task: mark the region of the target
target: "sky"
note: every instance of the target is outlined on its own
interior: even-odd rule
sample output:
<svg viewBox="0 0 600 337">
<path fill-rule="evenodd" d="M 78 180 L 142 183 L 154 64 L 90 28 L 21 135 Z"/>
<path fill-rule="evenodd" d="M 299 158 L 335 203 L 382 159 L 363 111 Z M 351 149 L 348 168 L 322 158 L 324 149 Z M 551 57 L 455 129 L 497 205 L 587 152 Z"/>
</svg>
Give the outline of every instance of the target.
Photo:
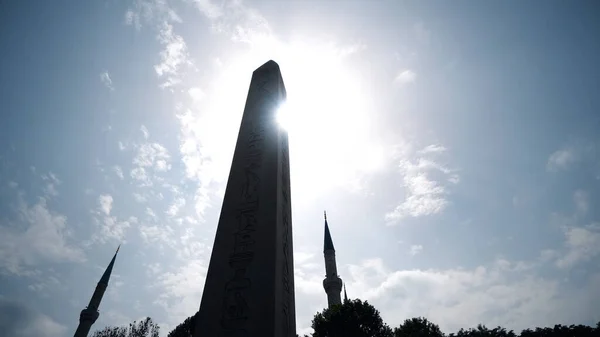
<svg viewBox="0 0 600 337">
<path fill-rule="evenodd" d="M 370 301 L 393 328 L 412 316 L 426 316 L 448 333 L 482 324 L 513 329 L 560 324 L 595 324 L 600 318 L 600 73 L 599 4 L 593 1 L 495 2 L 451 1 L 361 1 L 121 0 L 6 2 L 0 4 L 0 249 L 0 330 L 11 336 L 71 337 L 99 279 L 118 245 L 122 244 L 94 329 L 123 324 L 149 316 L 160 325 L 163 336 L 198 309 L 231 160 L 252 71 L 271 58 L 279 63 L 288 94 L 285 122 L 290 138 L 297 333 L 309 333 L 312 316 L 324 308 L 323 211 L 327 210 L 340 275 L 350 297 Z"/>
</svg>

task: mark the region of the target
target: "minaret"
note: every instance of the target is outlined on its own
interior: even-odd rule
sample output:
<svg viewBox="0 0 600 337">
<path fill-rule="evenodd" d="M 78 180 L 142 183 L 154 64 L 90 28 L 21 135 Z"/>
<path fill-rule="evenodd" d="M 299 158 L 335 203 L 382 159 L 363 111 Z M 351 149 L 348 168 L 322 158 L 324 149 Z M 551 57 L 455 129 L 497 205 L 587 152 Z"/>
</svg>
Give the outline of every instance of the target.
<svg viewBox="0 0 600 337">
<path fill-rule="evenodd" d="M 325 279 L 323 281 L 323 286 L 328 298 L 328 305 L 330 308 L 334 305 L 341 304 L 341 299 L 342 281 L 337 272 L 336 260 L 334 247 L 327 221 L 326 212 L 324 213 L 325 223 L 324 252 L 326 275 Z"/>
<path fill-rule="evenodd" d="M 348 301 L 348 297 L 346 291 L 346 286 L 344 282 L 344 303 Z"/>
<path fill-rule="evenodd" d="M 87 307 L 81 311 L 79 320 L 80 322 L 76 331 L 73 337 L 87 337 L 91 327 L 99 316 L 98 308 L 108 284 L 115 260 L 120 247 L 120 244 L 108 266 L 97 285 L 92 297 Z"/>
</svg>

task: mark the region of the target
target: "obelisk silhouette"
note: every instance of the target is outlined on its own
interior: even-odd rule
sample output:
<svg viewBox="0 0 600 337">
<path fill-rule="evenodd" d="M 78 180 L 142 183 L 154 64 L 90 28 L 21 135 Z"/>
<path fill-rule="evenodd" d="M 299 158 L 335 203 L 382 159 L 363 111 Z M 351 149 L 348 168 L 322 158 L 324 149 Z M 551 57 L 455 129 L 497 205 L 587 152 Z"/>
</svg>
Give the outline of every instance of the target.
<svg viewBox="0 0 600 337">
<path fill-rule="evenodd" d="M 285 99 L 286 92 L 279 66 L 272 59 L 254 71 L 252 77 L 224 197 L 200 307 L 194 322 L 194 337 L 296 337 L 292 231 L 288 137 L 287 132 L 277 124 L 276 115 L 278 109 Z"/>
</svg>

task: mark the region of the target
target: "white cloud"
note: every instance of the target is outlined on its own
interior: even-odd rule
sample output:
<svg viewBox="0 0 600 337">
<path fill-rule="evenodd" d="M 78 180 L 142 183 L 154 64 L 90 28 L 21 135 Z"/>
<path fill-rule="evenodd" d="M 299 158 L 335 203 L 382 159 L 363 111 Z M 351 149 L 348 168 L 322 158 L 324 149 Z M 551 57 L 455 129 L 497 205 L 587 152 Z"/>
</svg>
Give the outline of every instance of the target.
<svg viewBox="0 0 600 337">
<path fill-rule="evenodd" d="M 324 292 L 322 284 L 323 279 L 324 267 L 323 262 L 314 254 L 300 251 L 294 253 L 294 282 L 296 290 L 304 295 L 323 296 Z"/>
<path fill-rule="evenodd" d="M 124 179 L 124 175 L 122 170 L 120 166 L 115 166 L 114 165 L 113 170 L 118 177 L 122 180 Z"/>
<path fill-rule="evenodd" d="M 169 5 L 169 1 L 159 0 L 134 0 L 124 15 L 124 20 L 127 25 L 133 25 L 139 31 L 142 27 L 142 20 L 149 23 L 166 21 L 167 22 L 176 22 L 181 23 L 182 21 L 176 12 Z"/>
<path fill-rule="evenodd" d="M 124 16 L 125 22 L 128 25 L 133 25 L 137 30 L 141 30 L 141 25 L 140 21 L 139 14 L 130 9 L 128 10 L 127 10 Z"/>
<path fill-rule="evenodd" d="M 193 87 L 188 90 L 188 93 L 194 102 L 196 102 L 200 101 L 205 97 L 205 93 L 200 88 L 196 87 Z"/>
<path fill-rule="evenodd" d="M 247 6 L 241 1 L 233 1 L 222 7 L 217 7 L 207 0 L 196 2 L 203 3 L 203 6 L 197 6 L 200 11 L 212 22 L 212 29 L 217 32 L 222 33 L 230 37 L 234 41 L 254 45 L 256 41 L 272 35 L 271 29 L 266 19 L 256 10 Z"/>
<path fill-rule="evenodd" d="M 139 182 L 140 186 L 152 186 L 153 184 L 146 172 L 146 170 L 142 167 L 135 167 L 137 168 L 133 168 L 130 172 L 130 176 Z"/>
<path fill-rule="evenodd" d="M 413 71 L 409 69 L 406 69 L 399 72 L 395 79 L 395 82 L 403 84 L 407 84 L 415 82 L 417 78 L 417 74 Z"/>
<path fill-rule="evenodd" d="M 548 160 L 547 169 L 554 172 L 568 169 L 571 165 L 577 161 L 577 157 L 573 149 L 561 149 L 551 154 Z"/>
<path fill-rule="evenodd" d="M 139 146 L 137 155 L 133 160 L 133 164 L 137 165 L 140 167 L 153 167 L 159 171 L 163 171 L 168 168 L 167 161 L 170 160 L 170 155 L 165 147 L 157 143 L 147 143 Z"/>
<path fill-rule="evenodd" d="M 160 53 L 161 62 L 153 67 L 159 77 L 166 77 L 166 81 L 161 84 L 161 87 L 171 87 L 181 82 L 179 71 L 182 65 L 192 65 L 192 63 L 188 53 L 186 44 L 183 38 L 179 35 L 173 33 L 173 26 L 166 22 L 164 22 L 157 37 L 159 41 L 165 48 Z"/>
<path fill-rule="evenodd" d="M 172 248 L 176 248 L 176 243 L 174 239 L 174 232 L 173 228 L 168 225 L 153 225 L 145 224 L 138 226 L 138 228 L 141 237 L 146 244 L 165 244 Z M 159 249 L 163 247 L 159 245 Z"/>
<path fill-rule="evenodd" d="M 19 205 L 16 210 L 19 216 L 19 222 L 0 227 L 0 266 L 12 273 L 19 274 L 28 274 L 27 267 L 39 265 L 44 262 L 81 262 L 85 260 L 84 253 L 80 248 L 68 243 L 68 238 L 72 235 L 67 226 L 67 219 L 64 215 L 54 212 L 49 209 L 45 198 L 40 198 L 36 204 L 31 206 L 19 197 Z"/>
<path fill-rule="evenodd" d="M 51 197 L 55 197 L 59 195 L 57 188 L 62 182 L 56 177 L 56 175 L 51 172 L 50 172 L 46 175 L 41 175 L 42 180 L 46 183 L 46 184 L 43 189 L 44 193 L 47 198 Z"/>
<path fill-rule="evenodd" d="M 143 135 L 146 140 L 148 139 L 150 135 L 149 136 L 149 132 L 145 125 L 141 125 L 140 130 L 143 134 Z"/>
<path fill-rule="evenodd" d="M 124 220 L 119 221 L 116 216 L 105 216 L 101 219 L 95 218 L 97 227 L 99 227 L 99 231 L 93 235 L 92 240 L 102 243 L 105 243 L 111 240 L 119 242 L 124 242 L 125 234 L 126 230 L 133 224 L 137 223 L 137 218 L 131 216 L 128 220 Z"/>
<path fill-rule="evenodd" d="M 175 271 L 163 273 L 159 276 L 157 284 L 162 290 L 154 303 L 163 307 L 169 314 L 169 323 L 174 326 L 180 323 L 193 313 L 197 311 L 203 288 L 207 270 L 207 265 L 205 261 L 200 259 L 192 259 L 187 261 L 184 265 L 178 267 Z"/>
<path fill-rule="evenodd" d="M 120 141 L 119 140 L 118 145 L 120 151 L 124 151 L 126 148 L 124 144 L 122 144 L 124 143 Z"/>
<path fill-rule="evenodd" d="M 153 278 L 157 275 L 161 274 L 162 273 L 162 269 L 160 263 L 148 263 L 150 264 L 145 264 L 148 276 L 152 277 Z"/>
<path fill-rule="evenodd" d="M 207 18 L 212 19 L 216 19 L 222 16 L 223 15 L 223 11 L 221 7 L 213 3 L 209 0 L 192 0 L 196 5 L 197 7 Z"/>
<path fill-rule="evenodd" d="M 566 239 L 565 246 L 565 253 L 557 259 L 556 263 L 559 268 L 570 268 L 580 263 L 588 261 L 600 255 L 600 223 L 584 226 L 586 227 L 565 226 L 563 229 Z"/>
<path fill-rule="evenodd" d="M 100 76 L 100 80 L 109 90 L 113 91 L 114 89 L 112 80 L 110 77 L 109 73 L 105 71 L 106 72 L 101 73 Z"/>
<path fill-rule="evenodd" d="M 418 152 L 421 154 L 438 153 L 442 153 L 447 151 L 447 149 L 443 146 L 439 144 L 433 144 L 426 146 L 426 147 Z"/>
<path fill-rule="evenodd" d="M 489 266 L 480 266 L 472 269 L 420 270 L 393 270 L 388 268 L 381 259 L 371 259 L 349 267 L 350 277 L 346 277 L 347 288 L 356 296 L 373 304 L 380 310 L 385 321 L 395 328 L 407 317 L 424 316 L 440 325 L 443 331 L 452 332 L 464 327 L 474 327 L 479 323 L 491 326 L 502 326 L 515 330 L 537 326 L 551 326 L 559 322 L 583 319 L 577 315 L 592 316 L 586 312 L 592 309 L 588 300 L 582 306 L 582 300 L 591 294 L 600 295 L 597 291 L 592 291 L 597 285 L 594 280 L 583 286 L 580 290 L 565 292 L 558 281 L 540 277 L 522 268 L 520 264 L 501 260 Z"/>
<path fill-rule="evenodd" d="M 109 240 L 114 240 L 119 242 L 123 242 L 125 237 L 125 231 L 133 224 L 137 223 L 138 219 L 135 217 L 130 217 L 126 220 L 120 220 L 115 216 L 111 214 L 113 206 L 113 197 L 107 194 L 99 196 L 98 201 L 98 210 L 93 212 L 95 216 L 94 218 L 98 231 L 92 235 L 92 241 L 103 243 L 105 243 Z"/>
<path fill-rule="evenodd" d="M 155 212 L 149 207 L 147 207 L 146 210 L 146 214 L 151 218 L 154 220 L 157 220 L 157 216 Z"/>
<path fill-rule="evenodd" d="M 139 193 L 133 193 L 134 198 L 137 202 L 142 203 L 147 201 L 147 197 Z"/>
<path fill-rule="evenodd" d="M 101 211 L 106 215 L 110 215 L 111 209 L 112 209 L 113 199 L 111 195 L 100 195 L 98 199 L 99 206 Z"/>
<path fill-rule="evenodd" d="M 415 160 L 401 159 L 399 166 L 405 189 L 405 197 L 403 202 L 385 216 L 389 224 L 393 224 L 408 216 L 413 217 L 417 217 L 441 213 L 448 205 L 447 197 L 448 191 L 444 185 L 444 181 L 434 180 L 431 176 L 431 172 L 437 172 L 442 174 L 447 182 L 455 184 L 459 182 L 459 177 L 457 173 L 434 161 L 425 157 L 421 157 Z M 423 155 L 434 155 L 444 152 L 445 148 L 439 145 L 430 145 L 416 153 Z M 408 152 L 402 155 L 407 156 Z"/>
<path fill-rule="evenodd" d="M 130 172 L 130 176 L 137 181 L 138 186 L 145 187 L 153 186 L 156 181 L 160 182 L 161 178 L 152 173 L 169 171 L 171 168 L 170 162 L 171 158 L 166 148 L 158 143 L 145 143 L 140 145 L 136 145 L 137 152 L 132 162 L 135 167 Z M 140 197 L 135 200 L 141 201 Z"/>
<path fill-rule="evenodd" d="M 423 246 L 421 245 L 411 245 L 409 253 L 412 256 L 414 256 L 422 252 L 423 248 Z"/>
<path fill-rule="evenodd" d="M 186 202 L 185 198 L 177 198 L 169 208 L 166 213 L 171 217 L 173 217 L 178 214 L 179 211 L 181 207 L 185 206 Z"/>
</svg>

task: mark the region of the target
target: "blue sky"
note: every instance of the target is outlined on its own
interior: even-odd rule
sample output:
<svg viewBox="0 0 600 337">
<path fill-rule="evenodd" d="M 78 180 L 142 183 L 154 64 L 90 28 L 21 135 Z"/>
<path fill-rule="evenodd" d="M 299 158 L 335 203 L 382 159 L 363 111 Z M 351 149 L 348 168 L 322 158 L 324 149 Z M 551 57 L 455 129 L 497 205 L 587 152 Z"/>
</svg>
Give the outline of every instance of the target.
<svg viewBox="0 0 600 337">
<path fill-rule="evenodd" d="M 279 62 L 288 93 L 287 111 L 290 140 L 298 332 L 308 332 L 312 315 L 325 306 L 322 211 L 327 210 L 341 277 L 346 283 L 349 296 L 371 301 L 393 327 L 412 316 L 426 316 L 449 332 L 483 323 L 516 329 L 557 324 L 596 324 L 600 307 L 600 112 L 600 48 L 596 2 L 455 2 L 265 1 L 158 0 L 104 1 L 4 2 L 0 7 L 0 93 L 2 121 L 0 125 L 0 318 L 0 329 L 16 336 L 68 336 L 74 332 L 79 316 L 118 244 L 123 243 L 95 327 L 124 324 L 148 315 L 161 325 L 164 335 L 198 308 L 236 135 L 252 71 L 270 58 Z"/>
</svg>

